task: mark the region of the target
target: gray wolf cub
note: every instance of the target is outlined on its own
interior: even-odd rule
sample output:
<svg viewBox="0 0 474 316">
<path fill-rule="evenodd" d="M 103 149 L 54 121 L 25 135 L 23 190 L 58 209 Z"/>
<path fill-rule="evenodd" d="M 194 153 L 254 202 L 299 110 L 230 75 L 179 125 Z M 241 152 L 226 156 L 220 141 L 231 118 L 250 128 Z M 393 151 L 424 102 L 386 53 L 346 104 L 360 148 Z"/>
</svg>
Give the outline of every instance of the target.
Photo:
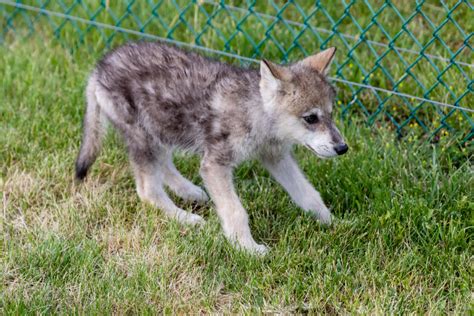
<svg viewBox="0 0 474 316">
<path fill-rule="evenodd" d="M 302 209 L 327 224 L 331 222 L 331 214 L 318 193 L 305 177 L 292 156 L 291 149 L 294 144 L 302 144 L 318 156 L 324 158 L 343 154 L 349 149 L 332 120 L 332 107 L 336 92 L 326 77 L 336 49 L 330 48 L 288 66 L 278 65 L 265 60 L 261 61 L 259 70 L 242 68 L 219 62 L 179 48 L 155 42 L 138 42 L 124 45 L 108 53 L 100 60 L 90 76 L 86 90 L 87 107 L 85 115 L 83 140 L 76 163 L 76 178 L 83 179 L 98 155 L 104 133 L 104 123 L 108 121 L 119 131 L 126 143 L 139 197 L 162 210 L 166 215 L 188 224 L 203 224 L 203 218 L 177 207 L 164 190 L 165 185 L 183 199 L 201 202 L 208 200 L 208 196 L 202 189 L 183 177 L 175 167 L 172 160 L 173 149 L 183 149 L 202 155 L 200 172 L 207 191 L 215 204 L 226 237 L 237 246 L 253 253 L 265 253 L 268 249 L 254 240 L 251 234 L 247 215 L 234 188 L 232 173 L 234 167 L 245 159 L 258 158 L 262 163 Z"/>
</svg>

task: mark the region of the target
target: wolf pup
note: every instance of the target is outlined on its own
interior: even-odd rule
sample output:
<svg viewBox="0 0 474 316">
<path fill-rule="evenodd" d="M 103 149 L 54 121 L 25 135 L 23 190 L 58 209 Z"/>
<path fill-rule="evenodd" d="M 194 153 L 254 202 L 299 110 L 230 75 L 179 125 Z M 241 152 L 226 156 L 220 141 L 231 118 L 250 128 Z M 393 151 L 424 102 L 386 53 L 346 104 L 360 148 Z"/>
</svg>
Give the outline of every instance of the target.
<svg viewBox="0 0 474 316">
<path fill-rule="evenodd" d="M 108 121 L 119 131 L 126 143 L 139 197 L 160 209 L 168 216 L 187 224 L 203 224 L 203 218 L 177 207 L 164 190 L 165 185 L 183 199 L 201 202 L 209 200 L 206 193 L 181 175 L 174 165 L 172 159 L 173 150 L 180 149 L 195 152 L 202 156 L 200 172 L 207 191 L 214 202 L 226 237 L 239 247 L 251 252 L 262 254 L 267 251 L 266 246 L 257 243 L 252 237 L 247 213 L 240 201 L 233 184 L 233 168 L 245 159 L 257 158 L 290 195 L 296 204 L 326 224 L 331 223 L 331 215 L 320 196 L 303 174 L 291 154 L 292 144 L 304 145 L 319 157 L 325 158 L 343 154 L 349 149 L 332 120 L 332 108 L 336 92 L 326 77 L 336 49 L 330 48 L 288 66 L 278 65 L 265 60 L 261 61 L 259 70 L 242 68 L 219 62 L 188 51 L 156 42 L 139 42 L 124 45 L 108 53 L 100 60 L 90 76 L 86 90 L 87 107 L 84 120 L 84 134 L 76 165 L 76 178 L 83 179 L 98 155 L 104 133 L 104 123 Z"/>
</svg>

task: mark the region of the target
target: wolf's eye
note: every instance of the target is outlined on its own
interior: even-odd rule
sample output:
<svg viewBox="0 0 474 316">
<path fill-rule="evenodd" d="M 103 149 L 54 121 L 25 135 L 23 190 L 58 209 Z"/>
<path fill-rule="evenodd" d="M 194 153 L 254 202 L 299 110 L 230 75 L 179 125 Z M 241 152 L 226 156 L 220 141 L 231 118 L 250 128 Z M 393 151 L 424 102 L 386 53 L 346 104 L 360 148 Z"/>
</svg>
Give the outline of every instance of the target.
<svg viewBox="0 0 474 316">
<path fill-rule="evenodd" d="M 318 114 L 311 114 L 309 115 L 303 117 L 303 118 L 306 122 L 306 123 L 310 124 L 314 124 L 318 123 L 319 119 L 317 115 Z"/>
</svg>

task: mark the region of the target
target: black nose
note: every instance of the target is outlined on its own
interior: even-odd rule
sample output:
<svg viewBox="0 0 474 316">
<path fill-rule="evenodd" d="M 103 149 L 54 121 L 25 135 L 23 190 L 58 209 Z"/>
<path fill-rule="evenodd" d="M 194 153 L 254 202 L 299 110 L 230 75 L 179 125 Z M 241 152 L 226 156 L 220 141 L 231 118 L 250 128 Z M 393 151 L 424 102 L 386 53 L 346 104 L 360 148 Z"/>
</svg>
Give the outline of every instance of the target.
<svg viewBox="0 0 474 316">
<path fill-rule="evenodd" d="M 347 152 L 349 148 L 347 144 L 339 144 L 334 147 L 334 148 L 336 152 L 338 155 L 342 155 Z"/>
</svg>

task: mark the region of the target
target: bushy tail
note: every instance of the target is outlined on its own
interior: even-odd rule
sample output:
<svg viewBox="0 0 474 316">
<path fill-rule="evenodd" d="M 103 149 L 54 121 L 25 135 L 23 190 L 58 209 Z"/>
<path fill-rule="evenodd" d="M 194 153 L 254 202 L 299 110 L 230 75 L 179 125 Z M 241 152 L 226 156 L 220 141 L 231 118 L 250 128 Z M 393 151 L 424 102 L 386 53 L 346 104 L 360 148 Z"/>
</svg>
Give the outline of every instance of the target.
<svg viewBox="0 0 474 316">
<path fill-rule="evenodd" d="M 90 79 L 86 91 L 86 98 L 87 106 L 83 126 L 83 137 L 82 142 L 75 166 L 75 176 L 77 180 L 83 180 L 86 176 L 89 169 L 96 159 L 100 151 L 102 145 L 102 141 L 105 133 L 105 119 L 97 101 L 95 93 L 97 83 L 93 75 Z"/>
</svg>

